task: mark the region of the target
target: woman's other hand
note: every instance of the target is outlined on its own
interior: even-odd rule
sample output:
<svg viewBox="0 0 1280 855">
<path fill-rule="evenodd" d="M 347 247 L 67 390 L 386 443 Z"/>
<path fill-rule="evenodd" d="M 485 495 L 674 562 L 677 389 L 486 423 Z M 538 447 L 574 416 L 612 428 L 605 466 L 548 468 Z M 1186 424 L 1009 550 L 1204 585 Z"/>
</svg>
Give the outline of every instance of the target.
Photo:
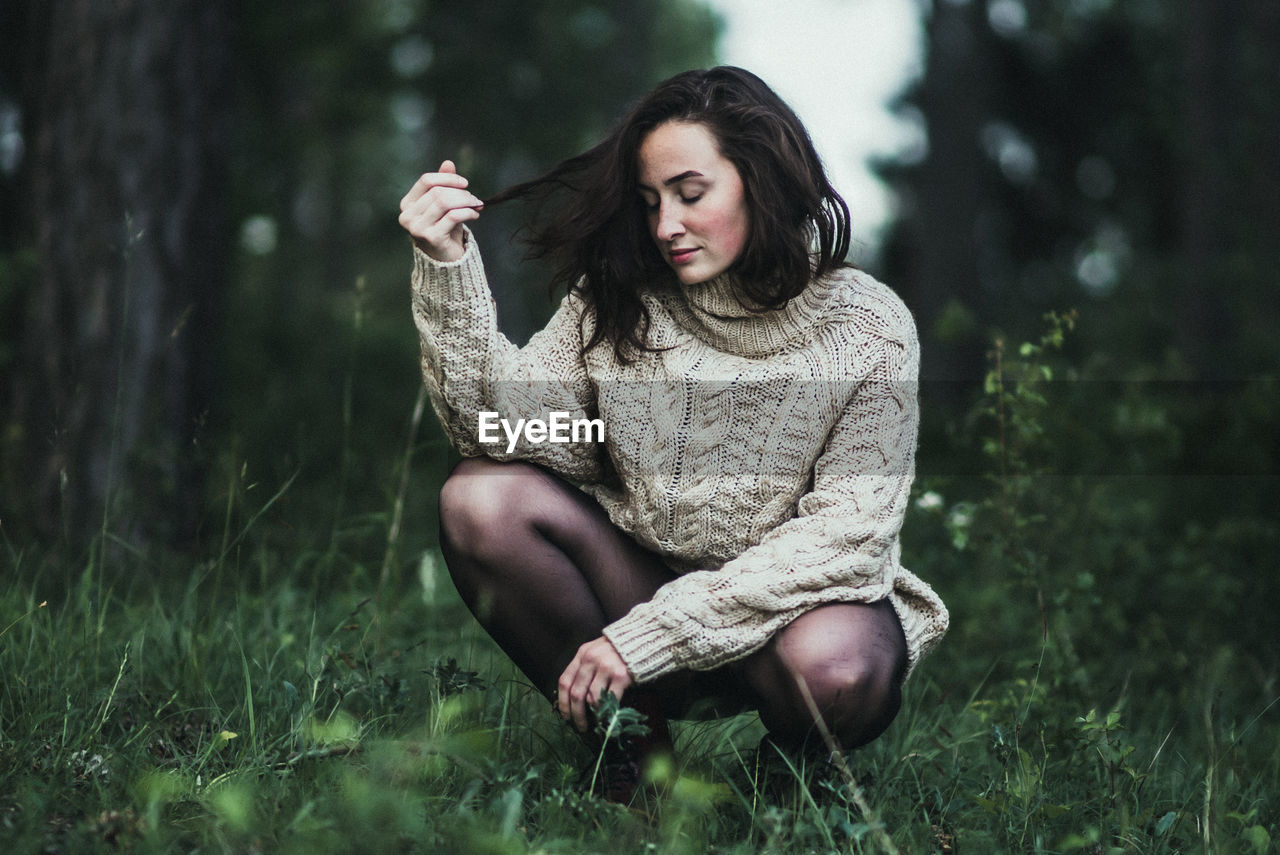
<svg viewBox="0 0 1280 855">
<path fill-rule="evenodd" d="M 581 733 L 589 729 L 589 709 L 597 705 L 606 689 L 620 699 L 632 682 L 632 678 L 618 652 L 606 638 L 600 637 L 581 646 L 559 679 L 557 690 L 557 709 L 562 718 L 569 720 Z"/>
<path fill-rule="evenodd" d="M 401 201 L 399 221 L 426 253 L 438 261 L 447 262 L 461 258 L 465 251 L 463 223 L 479 217 L 484 202 L 467 190 L 468 180 L 457 173 L 455 163 L 445 159 L 437 172 L 423 174 Z"/>
</svg>

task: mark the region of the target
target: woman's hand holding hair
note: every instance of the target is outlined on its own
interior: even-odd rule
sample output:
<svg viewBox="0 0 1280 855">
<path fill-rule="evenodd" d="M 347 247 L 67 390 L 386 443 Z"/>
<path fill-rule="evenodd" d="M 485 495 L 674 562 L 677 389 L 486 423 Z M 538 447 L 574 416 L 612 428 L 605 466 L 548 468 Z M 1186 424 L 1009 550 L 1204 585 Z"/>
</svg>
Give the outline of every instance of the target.
<svg viewBox="0 0 1280 855">
<path fill-rule="evenodd" d="M 437 261 L 447 262 L 458 260 L 465 252 L 463 223 L 477 219 L 484 202 L 467 190 L 468 180 L 457 173 L 455 163 L 445 159 L 437 172 L 423 174 L 401 201 L 399 223 L 409 232 L 421 249 Z"/>
<path fill-rule="evenodd" d="M 632 683 L 632 678 L 625 664 L 611 642 L 602 636 L 582 645 L 559 679 L 557 689 L 556 707 L 561 717 L 570 721 L 581 733 L 589 729 L 588 709 L 597 705 L 606 689 L 620 699 L 625 691 Z"/>
</svg>

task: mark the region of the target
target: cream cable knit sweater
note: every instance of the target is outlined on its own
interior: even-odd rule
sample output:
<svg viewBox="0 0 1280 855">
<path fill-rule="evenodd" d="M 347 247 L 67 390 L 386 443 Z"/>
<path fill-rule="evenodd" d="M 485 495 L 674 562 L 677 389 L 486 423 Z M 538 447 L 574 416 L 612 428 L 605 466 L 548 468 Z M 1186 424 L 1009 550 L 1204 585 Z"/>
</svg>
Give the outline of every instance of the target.
<svg viewBox="0 0 1280 855">
<path fill-rule="evenodd" d="M 947 630 L 948 611 L 929 586 L 900 565 L 899 534 L 913 477 L 917 426 L 918 345 L 912 317 L 892 291 L 862 272 L 846 268 L 814 282 L 781 310 L 752 314 L 735 301 L 724 277 L 676 292 L 645 296 L 651 316 L 650 342 L 661 349 L 622 366 L 607 343 L 580 355 L 581 335 L 592 330 L 581 300 L 568 295 L 546 327 L 519 349 L 500 333 L 478 246 L 468 232 L 465 256 L 444 264 L 415 249 L 412 305 L 421 341 L 423 376 L 440 423 L 462 455 L 529 460 L 583 485 L 620 527 L 682 574 L 604 630 L 638 683 L 681 669 L 709 670 L 752 653 L 791 620 L 821 603 L 891 600 L 905 631 L 912 669 Z M 508 420 L 546 418 L 555 410 L 605 422 L 604 443 L 564 444 L 519 442 L 515 448 L 478 442 L 478 412 L 495 411 Z"/>
</svg>

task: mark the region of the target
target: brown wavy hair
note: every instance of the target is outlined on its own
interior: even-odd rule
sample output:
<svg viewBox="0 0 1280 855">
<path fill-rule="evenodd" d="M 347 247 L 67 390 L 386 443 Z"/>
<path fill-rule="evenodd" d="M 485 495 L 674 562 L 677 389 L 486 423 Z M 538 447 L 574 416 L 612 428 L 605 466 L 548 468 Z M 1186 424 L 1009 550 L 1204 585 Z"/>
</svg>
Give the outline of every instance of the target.
<svg viewBox="0 0 1280 855">
<path fill-rule="evenodd" d="M 669 121 L 699 123 L 711 130 L 721 154 L 735 165 L 742 179 L 750 214 L 748 238 L 743 251 L 728 271 L 739 301 L 754 310 L 778 309 L 803 291 L 810 279 L 842 265 L 850 244 L 849 208 L 830 183 L 806 129 L 795 114 L 758 76 L 734 66 L 681 72 L 662 83 L 629 110 L 600 144 L 560 163 L 539 178 L 510 187 L 485 202 L 490 205 L 519 198 L 536 203 L 536 214 L 521 233 L 530 258 L 548 258 L 556 265 L 552 287 L 566 283 L 594 313 L 596 324 L 582 352 L 608 341 L 621 361 L 653 348 L 646 343 L 650 317 L 640 295 L 646 288 L 679 286 L 650 235 L 643 202 L 637 191 L 639 146 L 651 131 Z"/>
</svg>

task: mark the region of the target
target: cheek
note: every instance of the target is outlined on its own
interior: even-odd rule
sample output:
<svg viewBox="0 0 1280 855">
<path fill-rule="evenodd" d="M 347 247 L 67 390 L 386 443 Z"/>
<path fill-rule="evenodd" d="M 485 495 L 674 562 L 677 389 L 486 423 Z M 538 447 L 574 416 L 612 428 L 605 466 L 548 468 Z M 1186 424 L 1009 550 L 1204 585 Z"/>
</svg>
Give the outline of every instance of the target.
<svg viewBox="0 0 1280 855">
<path fill-rule="evenodd" d="M 721 254 L 735 260 L 742 253 L 747 241 L 749 229 L 749 220 L 745 209 L 735 209 L 718 218 L 714 226 L 716 241 L 720 248 Z"/>
</svg>

